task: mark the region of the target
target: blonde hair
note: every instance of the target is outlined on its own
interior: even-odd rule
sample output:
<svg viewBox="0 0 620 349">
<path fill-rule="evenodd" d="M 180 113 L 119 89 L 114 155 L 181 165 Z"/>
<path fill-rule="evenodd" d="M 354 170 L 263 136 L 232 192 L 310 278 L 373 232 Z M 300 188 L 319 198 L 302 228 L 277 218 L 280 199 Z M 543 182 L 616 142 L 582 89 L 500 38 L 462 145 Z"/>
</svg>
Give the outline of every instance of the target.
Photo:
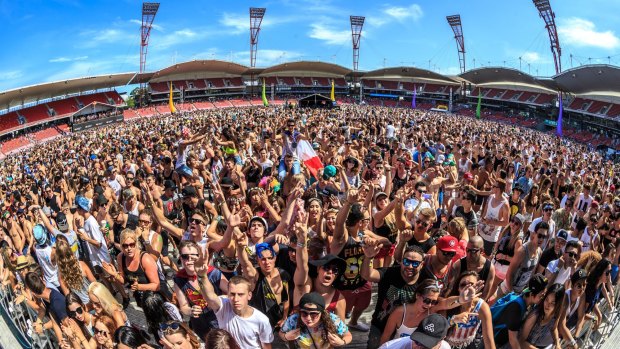
<svg viewBox="0 0 620 349">
<path fill-rule="evenodd" d="M 467 227 L 464 218 L 460 217 L 456 217 L 448 223 L 447 229 L 450 235 L 451 235 L 460 239 L 464 236 L 463 235 L 467 233 Z"/>
<path fill-rule="evenodd" d="M 121 232 L 119 240 L 122 245 L 127 239 L 132 239 L 135 241 L 137 249 L 142 250 L 142 245 L 139 239 L 138 240 L 138 235 L 136 231 L 131 229 L 126 228 Z"/>
<path fill-rule="evenodd" d="M 92 282 L 88 288 L 88 293 L 96 296 L 101 304 L 103 310 L 108 316 L 113 317 L 115 311 L 123 309 L 122 307 L 106 287 L 102 283 L 98 282 Z"/>
</svg>

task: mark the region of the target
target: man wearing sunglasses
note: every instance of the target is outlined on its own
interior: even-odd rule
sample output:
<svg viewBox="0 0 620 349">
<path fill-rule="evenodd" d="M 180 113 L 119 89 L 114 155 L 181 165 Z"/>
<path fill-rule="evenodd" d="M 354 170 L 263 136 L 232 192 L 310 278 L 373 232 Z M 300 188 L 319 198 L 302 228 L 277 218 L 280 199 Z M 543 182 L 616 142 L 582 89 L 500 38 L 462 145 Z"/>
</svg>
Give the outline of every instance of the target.
<svg viewBox="0 0 620 349">
<path fill-rule="evenodd" d="M 575 268 L 580 257 L 581 248 L 578 242 L 573 240 L 566 243 L 563 255 L 559 258 L 548 263 L 548 264 L 545 270 L 545 275 L 549 281 L 549 286 L 556 284 L 562 284 L 566 287 L 568 286 L 568 282 Z"/>
<path fill-rule="evenodd" d="M 489 299 L 492 286 L 495 275 L 495 268 L 491 262 L 491 260 L 482 255 L 483 249 L 483 239 L 479 236 L 472 236 L 467 244 L 466 251 L 466 256 L 453 263 L 452 270 L 452 275 L 458 276 L 467 271 L 474 271 L 478 273 L 479 277 L 478 279 L 484 281 L 484 288 L 481 297 L 483 299 Z"/>
<path fill-rule="evenodd" d="M 420 247 L 416 246 L 410 246 L 406 247 L 399 265 L 384 268 L 374 269 L 373 264 L 374 259 L 381 249 L 382 245 L 377 240 L 370 240 L 363 246 L 364 254 L 364 258 L 361 269 L 361 276 L 369 282 L 378 283 L 378 296 L 376 306 L 372 316 L 371 326 L 368 343 L 368 348 L 373 349 L 378 347 L 380 343 L 380 338 L 385 328 L 390 313 L 398 306 L 404 304 L 411 302 L 415 297 L 415 290 L 419 280 L 424 258 L 424 253 Z"/>
<path fill-rule="evenodd" d="M 546 222 L 549 226 L 549 230 L 548 232 L 550 236 L 555 236 L 556 232 L 556 224 L 552 217 L 555 210 L 552 202 L 548 201 L 543 203 L 542 207 L 543 215 L 533 220 L 530 225 L 528 229 L 529 233 L 533 233 L 535 228 L 539 222 Z M 547 246 L 546 242 L 542 247 L 544 250 Z"/>
<path fill-rule="evenodd" d="M 458 239 L 450 235 L 444 235 L 437 242 L 437 253 L 433 254 L 426 254 L 424 261 L 424 266 L 420 273 L 420 280 L 431 279 L 436 280 L 441 290 L 441 294 L 445 295 L 450 282 L 450 271 L 452 267 L 453 261 L 458 249 Z"/>
</svg>

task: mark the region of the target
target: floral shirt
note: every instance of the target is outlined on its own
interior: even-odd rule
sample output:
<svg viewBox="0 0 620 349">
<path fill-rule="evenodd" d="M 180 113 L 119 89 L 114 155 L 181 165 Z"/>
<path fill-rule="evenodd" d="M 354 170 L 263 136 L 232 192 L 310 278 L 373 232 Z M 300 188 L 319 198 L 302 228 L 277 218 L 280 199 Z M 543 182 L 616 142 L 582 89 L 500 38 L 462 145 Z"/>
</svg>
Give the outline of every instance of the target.
<svg viewBox="0 0 620 349">
<path fill-rule="evenodd" d="M 299 338 L 295 341 L 300 349 L 327 349 L 331 348 L 329 341 L 323 341 L 323 331 L 324 327 L 321 323 L 316 329 L 310 331 L 306 330 L 302 331 Z M 335 326 L 337 334 L 342 337 L 348 330 L 347 326 L 337 315 L 330 313 L 330 317 Z M 291 331 L 296 329 L 299 315 L 300 314 L 296 313 L 288 317 L 281 330 L 284 333 Z"/>
</svg>

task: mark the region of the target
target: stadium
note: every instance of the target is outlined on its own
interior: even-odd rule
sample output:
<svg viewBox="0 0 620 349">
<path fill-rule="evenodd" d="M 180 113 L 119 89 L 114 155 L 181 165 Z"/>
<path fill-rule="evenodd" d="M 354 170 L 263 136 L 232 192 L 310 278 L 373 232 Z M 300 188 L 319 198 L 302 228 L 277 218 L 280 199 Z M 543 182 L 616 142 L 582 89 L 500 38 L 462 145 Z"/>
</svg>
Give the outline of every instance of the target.
<svg viewBox="0 0 620 349">
<path fill-rule="evenodd" d="M 350 114 L 362 113 L 371 110 L 373 121 L 379 120 L 388 124 L 393 124 L 404 133 L 406 128 L 414 130 L 413 125 L 428 125 L 437 122 L 439 125 L 463 123 L 482 128 L 506 130 L 507 134 L 528 138 L 539 139 L 542 149 L 531 143 L 532 150 L 546 149 L 542 145 L 551 147 L 543 152 L 559 157 L 567 152 L 573 152 L 566 158 L 571 161 L 584 155 L 585 162 L 574 163 L 572 168 L 563 162 L 561 164 L 560 172 L 565 171 L 567 177 L 587 177 L 592 180 L 592 176 L 600 181 L 597 188 L 600 199 L 594 200 L 591 198 L 589 203 L 592 206 L 595 201 L 599 207 L 613 206 L 614 202 L 617 202 L 615 208 L 611 208 L 611 217 L 604 214 L 602 209 L 600 216 L 594 213 L 596 218 L 601 220 L 592 220 L 595 225 L 586 229 L 607 231 L 608 233 L 620 231 L 620 200 L 618 197 L 618 163 L 620 163 L 620 66 L 611 64 L 611 57 L 608 64 L 583 64 L 568 69 L 562 69 L 562 50 L 555 21 L 555 15 L 548 0 L 534 0 L 532 4 L 540 16 L 540 26 L 544 29 L 546 41 L 548 35 L 551 51 L 548 53 L 553 59 L 555 74 L 543 77 L 524 70 L 506 66 L 493 66 L 492 64 L 473 68 L 466 66 L 468 61 L 464 32 L 467 28 L 461 21 L 461 15 L 451 15 L 446 17 L 446 24 L 453 34 L 452 44 L 456 43 L 456 52 L 450 53 L 454 60 L 458 58 L 459 72 L 455 74 L 443 74 L 429 66 L 427 69 L 414 65 L 400 64 L 395 66 L 385 66 L 371 70 L 359 70 L 360 59 L 364 59 L 363 53 L 360 55 L 360 48 L 365 43 L 362 40 L 365 16 L 349 16 L 351 40 L 349 42 L 352 51 L 353 64 L 349 67 L 324 60 L 290 60 L 267 66 L 257 66 L 256 57 L 262 55 L 258 47 L 261 24 L 269 16 L 268 8 L 249 8 L 249 28 L 250 59 L 248 65 L 225 59 L 191 59 L 183 62 L 173 63 L 153 72 L 147 69 L 147 58 L 152 58 L 147 54 L 149 45 L 155 44 L 157 37 L 151 40 L 152 30 L 157 22 L 158 11 L 166 10 L 160 3 L 142 3 L 142 18 L 140 23 L 140 70 L 87 76 L 85 71 L 84 76 L 75 78 L 46 82 L 0 91 L 0 164 L 6 168 L 1 173 L 5 178 L 0 181 L 4 191 L 2 194 L 2 239 L 8 241 L 12 238 L 12 216 L 15 215 L 14 222 L 18 222 L 18 215 L 24 216 L 24 212 L 36 212 L 37 202 L 32 202 L 33 196 L 23 192 L 24 182 L 35 187 L 40 186 L 41 197 L 38 197 L 39 201 L 49 206 L 70 206 L 73 211 L 77 206 L 77 212 L 85 211 L 87 216 L 94 217 L 97 211 L 89 207 L 92 215 L 87 210 L 82 209 L 76 195 L 79 190 L 75 190 L 75 202 L 50 203 L 42 193 L 52 187 L 52 182 L 60 182 L 60 179 L 46 179 L 50 175 L 38 167 L 45 167 L 40 161 L 29 164 L 29 156 L 40 156 L 41 152 L 55 152 L 58 149 L 58 155 L 63 160 L 72 159 L 66 158 L 70 148 L 77 145 L 72 154 L 81 152 L 80 147 L 94 147 L 92 142 L 87 142 L 92 135 L 102 133 L 94 138 L 99 137 L 103 141 L 106 132 L 111 135 L 117 128 L 137 135 L 142 132 L 152 135 L 152 142 L 147 138 L 140 139 L 139 143 L 134 144 L 130 139 L 122 138 L 122 142 L 115 143 L 112 152 L 126 147 L 135 150 L 134 153 L 125 153 L 125 165 L 145 167 L 145 184 L 149 177 L 156 178 L 158 189 L 151 188 L 154 192 L 163 193 L 165 189 L 178 189 L 179 205 L 187 205 L 188 197 L 197 193 L 194 191 L 186 191 L 186 188 L 200 185 L 192 183 L 183 173 L 184 162 L 181 167 L 173 165 L 174 178 L 170 184 L 164 182 L 165 170 L 157 174 L 157 170 L 151 170 L 150 165 L 140 165 L 146 159 L 142 147 L 153 147 L 150 158 L 159 157 L 157 161 L 165 156 L 172 157 L 172 163 L 182 158 L 183 162 L 190 155 L 184 153 L 180 145 L 188 134 L 192 141 L 201 134 L 197 126 L 190 131 L 193 125 L 210 126 L 203 123 L 211 122 L 221 116 L 224 123 L 230 123 L 231 130 L 241 119 L 249 124 L 242 132 L 240 125 L 237 132 L 248 135 L 258 128 L 263 133 L 273 132 L 273 142 L 276 142 L 275 127 L 266 127 L 262 122 L 252 121 L 248 115 L 259 115 L 259 119 L 267 119 L 277 115 L 281 118 L 288 113 L 299 116 L 305 130 L 307 114 L 329 116 L 330 127 L 338 123 L 343 135 L 350 130 L 358 130 L 356 123 L 365 123 L 365 119 L 351 118 Z M 15 268 L 4 267 L 11 261 L 10 256 L 0 265 L 0 273 L 6 286 L 0 291 L 0 312 L 2 313 L 3 319 L 0 324 L 1 344 L 7 348 L 69 348 L 69 339 L 74 340 L 76 335 L 66 336 L 66 325 L 58 326 L 59 331 L 62 328 L 64 339 L 58 339 L 53 327 L 40 333 L 34 330 L 34 324 L 37 324 L 37 309 L 28 302 L 15 301 L 22 297 L 22 288 L 31 288 L 27 282 L 25 287 L 21 279 L 26 277 L 15 271 Z M 581 314 L 580 333 L 574 333 L 568 338 L 560 328 L 561 343 L 558 341 L 557 346 L 574 348 L 572 347 L 611 348 L 620 341 L 620 334 L 613 329 L 620 322 L 620 311 L 617 308 L 619 290 L 616 289 L 616 282 L 604 283 L 605 298 L 597 293 L 597 310 L 590 309 L 587 314 Z M 134 178 L 138 176 L 136 169 L 130 171 L 120 165 L 117 170 L 116 165 L 103 167 L 103 161 L 108 161 L 113 154 L 108 153 L 108 150 L 97 150 L 88 154 L 93 162 L 83 164 L 84 168 L 74 169 L 79 175 L 73 179 L 83 181 L 82 185 L 101 180 L 101 177 L 114 176 L 114 171 L 120 170 L 125 177 L 131 172 Z M 238 156 L 235 149 L 242 143 L 245 144 L 243 137 L 231 137 L 225 134 L 219 121 L 215 121 L 207 136 L 208 142 L 214 142 L 207 146 L 207 153 L 213 152 L 221 158 L 221 162 L 238 160 L 231 155 Z M 384 138 L 378 137 L 368 144 L 368 148 L 387 145 L 388 150 L 393 150 L 392 169 L 401 161 L 409 166 L 409 161 L 420 162 L 420 170 L 426 161 L 417 161 L 416 156 L 396 159 L 397 150 L 406 150 L 409 145 L 404 146 L 408 136 L 410 141 L 418 142 L 418 136 L 410 136 L 416 132 L 411 133 L 404 138 L 390 137 L 387 129 L 380 134 Z M 587 246 L 595 253 L 593 245 L 598 235 L 600 251 L 596 251 L 599 260 L 611 259 L 610 264 L 617 275 L 618 257 L 615 248 L 620 248 L 614 236 L 612 244 L 614 252 L 609 252 L 610 247 L 600 241 L 608 242 L 610 237 L 601 232 L 594 235 L 588 235 Z M 307 172 L 312 174 L 307 181 L 317 187 L 323 185 L 318 174 L 326 176 L 324 171 L 329 167 L 337 168 L 340 174 L 343 165 L 328 166 L 328 159 L 333 160 L 335 158 L 322 148 L 325 145 L 321 141 L 315 140 L 309 143 L 317 153 L 312 152 L 315 157 L 319 154 L 323 163 L 318 173 L 317 169 L 306 168 Z M 134 216 L 143 216 L 143 210 L 151 212 L 154 226 L 160 225 L 157 231 L 169 229 L 162 229 L 161 218 L 151 210 L 152 205 L 157 205 L 157 199 L 147 206 L 145 201 L 153 194 L 146 194 L 144 188 L 140 186 L 131 188 L 129 183 L 129 194 L 140 198 L 136 207 L 145 206 L 139 209 L 140 213 Z M 123 320 L 145 331 L 152 330 L 137 299 L 132 301 Z M 352 339 L 347 341 L 345 336 L 339 337 L 338 345 L 325 342 L 326 347 L 332 348 L 343 345 L 339 343 L 341 338 L 345 348 L 366 348 L 366 342 L 376 334 L 370 330 L 370 336 L 365 331 L 351 331 Z M 352 153 L 346 153 L 355 158 L 358 154 L 361 158 L 363 148 L 366 151 L 363 141 L 353 140 L 343 136 L 343 138 L 338 138 L 332 132 L 331 141 L 325 143 L 326 146 L 342 146 L 340 152 L 350 152 L 348 145 L 353 143 L 360 151 L 354 149 Z M 219 181 L 214 180 L 213 189 L 204 183 L 207 176 L 192 166 L 190 169 L 199 172 L 205 192 L 201 202 L 205 212 L 209 213 L 207 206 L 215 207 L 216 205 L 205 204 L 208 189 L 212 196 L 210 201 L 217 202 L 217 187 L 224 184 L 221 177 Z M 372 304 L 361 314 L 360 321 L 375 325 L 372 311 L 376 305 L 378 310 L 377 287 L 381 288 L 378 281 L 368 282 L 372 284 Z M 34 250 L 37 248 L 31 245 L 39 243 L 33 229 L 37 220 L 34 213 L 30 223 L 23 224 L 22 243 L 29 241 L 29 246 L 20 246 Z M 431 138 L 421 137 L 414 154 L 422 154 L 421 147 L 435 150 L 440 142 L 440 137 L 434 134 Z M 460 138 L 453 135 L 447 137 L 455 143 L 450 146 L 458 145 L 459 148 L 469 146 L 469 141 L 465 138 L 472 136 L 472 147 L 475 141 L 477 147 L 480 142 L 475 131 Z M 167 282 L 171 288 L 175 269 L 168 264 L 164 267 L 164 262 L 156 261 L 163 275 L 162 282 Z M 168 125 L 169 121 L 183 131 L 165 133 L 166 137 L 173 137 L 169 140 L 156 135 L 157 125 Z M 378 188 L 372 201 L 378 201 L 379 193 L 398 203 L 398 190 L 391 193 L 384 183 L 382 188 Z M 494 190 L 499 187 L 497 183 L 508 184 L 508 181 L 488 182 L 475 189 L 480 199 L 482 194 L 479 193 Z M 102 198 L 109 187 L 103 186 L 102 193 L 95 193 L 95 195 L 89 198 L 91 205 L 106 207 L 108 199 L 104 199 L 98 204 L 97 194 Z M 340 196 L 341 206 L 348 203 L 348 191 L 337 188 L 332 196 L 337 200 Z M 98 348 L 108 346 L 96 346 L 102 344 L 97 342 L 97 327 L 92 337 L 88 336 L 95 346 L 72 343 L 73 347 Z M 547 170 L 551 176 L 547 165 L 542 165 L 542 158 L 539 166 L 543 168 L 535 167 L 536 173 L 540 168 L 541 174 L 536 176 L 542 188 Z M 114 290 L 114 280 L 105 282 L 108 288 L 112 288 L 115 297 L 125 303 L 125 297 L 120 296 L 130 288 L 125 287 L 125 291 Z M 547 203 L 532 204 L 532 215 L 539 214 L 544 217 Z M 275 333 L 276 341 L 273 348 L 285 347 L 284 340 L 289 340 L 284 332 L 279 332 L 280 339 L 277 339 L 278 333 Z M 11 245 L 15 259 L 29 254 L 16 250 L 14 239 L 11 243 L 6 243 L 3 249 Z M 486 215 L 488 208 L 492 206 L 489 201 L 481 201 L 484 209 L 478 203 L 479 215 Z M 380 113 L 386 115 L 406 115 L 402 119 L 373 119 Z M 509 140 L 498 140 L 506 143 L 507 155 L 512 145 L 512 156 L 518 155 L 522 149 L 515 149 L 515 146 L 510 144 Z M 238 244 L 237 237 L 221 231 L 228 244 Z M 434 190 L 439 190 L 443 198 L 445 192 L 454 194 L 461 189 L 446 189 L 443 184 Z M 444 202 L 439 203 L 443 206 L 436 208 L 438 222 L 447 211 Z M 127 209 L 125 203 L 119 198 L 126 194 L 117 195 L 116 200 L 122 205 L 122 211 L 126 214 L 135 211 L 132 209 Z M 463 181 L 464 184 L 473 170 L 458 174 L 459 181 Z M 421 171 L 422 181 L 427 181 L 430 188 L 435 185 L 432 179 L 427 181 L 426 171 Z M 557 199 L 557 205 L 551 204 L 556 210 L 564 193 L 560 192 L 555 195 L 560 197 L 550 199 Z M 277 182 L 277 171 L 271 175 L 279 187 L 281 182 L 284 188 L 284 179 Z M 242 198 L 245 197 L 246 186 L 238 185 Z M 280 150 L 283 152 L 281 166 L 284 166 L 286 142 Z M 188 314 L 182 311 L 182 309 L 176 310 L 188 322 Z M 99 155 L 102 154 L 102 164 L 93 165 Z M 489 163 L 483 162 L 489 158 L 479 157 L 483 168 Z M 59 165 L 47 158 L 49 168 Z M 553 347 L 553 345 L 535 345 L 529 342 L 532 347 Z M 12 281 L 15 285 L 20 285 L 20 291 L 10 287 Z M 182 265 L 179 253 L 175 256 L 177 264 Z M 535 237 L 539 226 L 530 228 Z M 403 312 L 400 326 L 405 326 L 405 316 Z M 515 176 L 514 184 L 526 176 Z M 236 138 L 235 147 L 230 147 L 231 139 Z M 299 159 L 304 161 L 305 167 L 311 167 L 305 163 L 306 159 L 300 154 Z M 220 212 L 223 218 L 225 215 L 235 215 L 229 211 L 225 214 L 224 211 Z M 112 214 L 103 213 L 110 223 Z M 448 153 L 439 155 L 448 162 Z M 46 303 L 46 309 L 50 301 L 40 297 L 42 300 L 40 302 Z M 487 342 L 479 342 L 477 348 L 482 348 Z M 315 138 L 319 128 L 311 129 Z M 537 154 L 523 153 L 524 156 L 532 156 L 532 159 Z M 312 200 L 305 202 L 309 211 Z M 248 228 L 256 218 L 255 216 L 249 220 Z M 140 254 L 139 268 L 142 268 L 142 254 Z M 153 348 L 160 343 L 149 341 Z M 171 250 L 177 246 L 171 239 Z M 162 339 L 167 329 L 160 330 Z M 63 166 L 70 166 L 71 162 L 62 162 Z M 268 221 L 259 216 L 264 222 L 266 230 Z M 254 250 L 255 256 L 259 256 L 258 247 Z M 597 271 L 588 268 L 588 275 Z M 531 338 L 522 338 L 521 345 Z M 244 159 L 244 162 L 235 164 L 240 166 L 251 158 Z M 293 138 L 294 147 L 297 147 L 297 139 Z M 283 118 L 285 124 L 293 119 Z M 505 197 L 511 190 L 501 192 Z M 582 250 L 583 243 L 579 247 L 579 252 L 585 254 Z M 480 338 L 483 332 L 476 327 Z M 483 176 L 476 173 L 476 181 Z M 379 243 L 371 240 L 371 247 Z M 289 194 L 294 196 L 294 189 L 290 189 Z M 247 196 L 248 206 L 253 201 Z M 285 203 L 282 199 L 280 203 L 282 210 Z M 174 147 L 180 152 L 174 156 Z M 61 227 L 54 222 L 53 229 Z M 160 338 L 151 331 L 151 337 Z M 136 157 L 137 166 L 130 156 Z M 19 177 L 20 183 L 11 182 Z M 574 286 L 569 279 L 565 284 Z M 553 156 L 544 159 L 546 161 L 553 160 Z M 293 293 L 291 292 L 291 307 L 293 302 Z M 171 348 L 172 346 L 163 345 L 162 348 Z M 487 154 L 491 151 L 487 143 Z M 374 207 L 370 211 L 381 211 Z M 10 277 L 5 274 L 18 273 Z M 543 268 L 542 274 L 550 269 Z M 68 200 L 65 193 L 62 200 Z M 590 210 L 586 212 L 589 218 L 591 214 Z M 369 244 L 362 238 L 362 244 Z M 202 156 L 204 158 L 205 149 L 202 149 Z M 55 173 L 56 176 L 62 177 L 61 173 Z M 596 313 L 603 314 L 597 319 Z M 221 150 L 213 150 L 221 145 Z M 119 151 L 120 161 L 124 161 Z M 586 217 L 581 212 L 576 215 Z M 500 172 L 495 165 L 498 177 Z M 185 229 L 194 223 L 186 224 Z M 95 267 L 89 264 L 94 273 Z M 414 230 L 413 223 L 408 226 Z M 552 250 L 551 244 L 545 246 Z M 496 175 L 490 175 L 494 181 Z M 220 220 L 232 224 L 226 219 Z M 148 240 L 145 246 L 152 244 Z M 275 255 L 277 251 L 269 250 Z M 441 139 L 441 142 L 447 142 L 446 139 Z M 523 193 L 522 187 L 517 190 Z M 510 221 L 514 218 L 511 212 Z M 39 223 L 36 226 L 46 227 Z M 16 172 L 24 172 L 24 176 Z M 202 198 L 202 190 L 198 190 Z M 578 217 L 570 216 L 578 221 Z M 281 328 L 282 324 L 277 325 L 277 328 Z M 398 149 L 388 148 L 398 146 Z M 224 179 L 230 179 L 228 174 Z M 584 184 L 590 189 L 590 184 Z M 329 203 L 323 202 L 329 208 Z M 54 211 L 52 217 L 57 217 Z M 79 161 L 76 154 L 75 161 Z M 461 188 L 455 184 L 454 188 Z M 221 203 L 217 206 L 221 210 Z M 228 153 L 231 148 L 234 152 Z M 586 154 L 595 154 L 587 157 Z M 558 178 L 552 177 L 555 182 Z M 448 223 L 445 227 L 448 232 Z M 582 239 L 581 235 L 575 238 Z M 164 249 L 168 250 L 167 243 Z M 129 285 L 126 279 L 125 286 Z M 201 341 L 206 341 L 204 338 L 200 338 Z M 285 210 L 281 212 L 284 217 Z M 228 130 L 228 125 L 223 128 Z M 264 139 L 260 142 L 267 143 Z M 249 188 L 248 195 L 252 192 Z M 117 246 L 122 246 L 116 241 Z M 396 246 L 396 241 L 391 241 Z M 48 239 L 51 237 L 51 229 Z M 559 260 L 561 254 L 556 257 Z M 16 263 L 19 266 L 19 258 Z M 347 308 L 350 317 L 350 310 Z"/>
</svg>

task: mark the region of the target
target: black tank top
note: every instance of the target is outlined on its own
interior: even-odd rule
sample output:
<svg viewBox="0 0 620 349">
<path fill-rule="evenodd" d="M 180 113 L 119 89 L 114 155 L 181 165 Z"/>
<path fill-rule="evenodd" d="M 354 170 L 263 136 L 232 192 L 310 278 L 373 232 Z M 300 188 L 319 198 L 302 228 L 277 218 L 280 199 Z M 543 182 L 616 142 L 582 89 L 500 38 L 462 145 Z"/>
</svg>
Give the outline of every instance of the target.
<svg viewBox="0 0 620 349">
<path fill-rule="evenodd" d="M 511 196 L 509 200 L 510 214 L 510 218 L 514 217 L 516 214 L 521 213 L 520 210 L 520 204 L 521 200 L 513 201 Z"/>
<path fill-rule="evenodd" d="M 486 281 L 489 275 L 491 265 L 491 261 L 487 258 L 483 267 L 483 268 L 479 274 L 479 280 L 481 280 Z M 461 261 L 459 275 L 468 270 L 467 268 L 468 266 L 466 257 L 463 257 L 459 260 Z"/>
<path fill-rule="evenodd" d="M 162 176 L 164 180 L 173 180 L 174 169 L 173 171 L 171 168 L 169 175 L 165 175 L 165 171 L 166 170 L 162 171 Z"/>
<path fill-rule="evenodd" d="M 142 266 L 142 260 L 146 252 L 141 251 L 140 256 L 139 265 L 136 271 L 131 271 L 127 268 L 126 261 L 126 256 L 123 256 L 122 261 L 122 266 L 125 276 L 125 284 L 131 285 L 136 278 L 139 284 L 148 284 L 149 281 L 144 270 Z"/>
<path fill-rule="evenodd" d="M 50 207 L 51 210 L 55 212 L 60 212 L 60 207 L 58 206 L 56 193 L 50 198 L 45 198 L 46 206 Z"/>
<path fill-rule="evenodd" d="M 435 242 L 434 239 L 430 238 L 430 237 L 426 240 L 423 242 L 418 242 L 415 237 L 412 237 L 408 242 L 408 246 L 418 246 L 422 249 L 425 254 L 434 246 L 435 246 Z"/>
<path fill-rule="evenodd" d="M 367 282 L 361 277 L 361 268 L 364 256 L 363 250 L 360 243 L 355 240 L 349 235 L 347 242 L 338 255 L 341 258 L 346 261 L 346 268 L 334 284 L 335 287 L 340 290 L 354 290 L 359 288 Z"/>
</svg>

